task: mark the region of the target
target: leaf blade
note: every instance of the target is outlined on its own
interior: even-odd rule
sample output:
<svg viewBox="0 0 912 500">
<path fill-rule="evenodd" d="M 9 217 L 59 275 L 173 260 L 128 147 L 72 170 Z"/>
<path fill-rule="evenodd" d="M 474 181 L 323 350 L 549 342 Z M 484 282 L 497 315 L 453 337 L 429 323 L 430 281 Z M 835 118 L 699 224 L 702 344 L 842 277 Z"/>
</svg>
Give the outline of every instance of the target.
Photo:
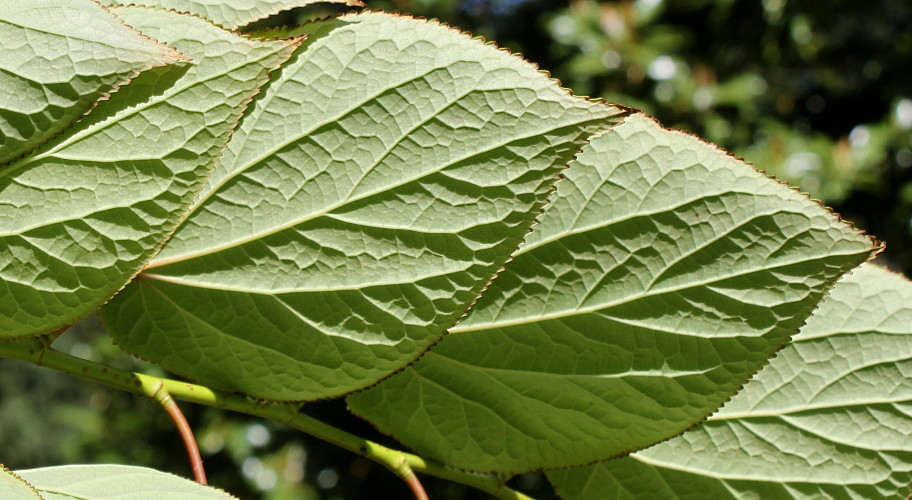
<svg viewBox="0 0 912 500">
<path fill-rule="evenodd" d="M 566 499 L 583 498 L 600 488 L 624 490 L 633 480 L 639 488 L 624 496 L 631 498 L 681 498 L 696 491 L 709 492 L 716 498 L 812 498 L 897 498 L 909 495 L 912 475 L 912 421 L 908 412 L 910 396 L 905 372 L 911 355 L 907 336 L 912 335 L 912 282 L 873 264 L 865 264 L 843 279 L 799 334 L 738 395 L 702 425 L 671 440 L 625 458 L 581 468 L 547 473 Z M 586 480 L 592 489 L 578 488 Z"/>
<path fill-rule="evenodd" d="M 17 472 L 49 499 L 103 500 L 108 499 L 129 500 L 164 499 L 187 500 L 233 500 L 235 497 L 221 490 L 200 484 L 174 475 L 143 467 L 116 465 L 70 465 L 26 470 Z"/>
<path fill-rule="evenodd" d="M 0 48 L 5 55 L 0 64 L 0 166 L 36 148 L 58 133 L 102 99 L 144 71 L 186 59 L 177 50 L 149 39 L 126 26 L 92 1 L 37 0 L 33 2 L 6 2 L 0 5 Z"/>
<path fill-rule="evenodd" d="M 35 488 L 16 474 L 0 465 L 0 497 L 11 500 L 42 500 L 41 496 Z"/>
<path fill-rule="evenodd" d="M 420 355 L 461 315 L 518 244 L 562 169 L 590 133 L 607 127 L 620 110 L 571 97 L 526 62 L 437 24 L 372 12 L 309 24 L 308 41 L 253 105 L 188 219 L 133 285 L 110 304 L 104 314 L 120 345 L 175 372 L 220 387 L 266 399 L 297 400 L 338 396 L 376 382 Z M 198 361 L 194 350 L 203 346 L 211 355 Z"/>
<path fill-rule="evenodd" d="M 201 19 L 142 8 L 123 8 L 111 10 L 156 38 L 172 41 L 198 62 L 182 72 L 154 68 L 132 82 L 129 92 L 117 93 L 69 132 L 35 153 L 4 168 L 0 188 L 0 245 L 7 249 L 0 258 L 0 338 L 20 338 L 47 333 L 84 317 L 116 293 L 157 251 L 176 226 L 211 169 L 248 100 L 266 80 L 267 73 L 290 55 L 293 42 L 255 42 L 227 32 Z"/>
<path fill-rule="evenodd" d="M 271 16 L 283 11 L 318 3 L 337 3 L 352 6 L 365 6 L 361 0 L 220 0 L 216 1 L 196 0 L 144 0 L 136 2 L 129 2 L 113 0 L 102 0 L 101 4 L 112 5 L 125 5 L 129 4 L 142 5 L 196 14 L 212 21 L 216 24 L 231 30 Z"/>
<path fill-rule="evenodd" d="M 540 223 L 466 319 L 417 363 L 371 389 L 348 397 L 350 409 L 413 448 L 452 465 L 475 470 L 509 472 L 576 465 L 621 454 L 682 432 L 717 408 L 798 327 L 833 281 L 869 255 L 874 246 L 812 201 L 773 182 L 742 163 L 684 134 L 666 131 L 643 115 L 636 115 L 592 142 L 571 166 Z"/>
</svg>

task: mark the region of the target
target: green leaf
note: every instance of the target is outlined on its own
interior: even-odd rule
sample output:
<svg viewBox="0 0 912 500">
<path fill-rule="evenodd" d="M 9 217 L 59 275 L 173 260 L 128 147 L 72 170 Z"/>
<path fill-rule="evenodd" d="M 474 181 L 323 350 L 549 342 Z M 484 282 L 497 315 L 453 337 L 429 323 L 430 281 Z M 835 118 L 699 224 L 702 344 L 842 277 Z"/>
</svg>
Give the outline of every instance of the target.
<svg viewBox="0 0 912 500">
<path fill-rule="evenodd" d="M 42 500 L 41 495 L 29 484 L 17 475 L 0 465 L 0 498 L 7 500 Z"/>
<path fill-rule="evenodd" d="M 418 358 L 463 313 L 520 242 L 559 174 L 591 133 L 608 127 L 621 110 L 573 97 L 521 59 L 435 23 L 376 13 L 346 16 L 309 25 L 309 37 L 302 49 L 255 101 L 190 216 L 144 272 L 102 312 L 119 345 L 174 372 L 220 388 L 271 400 L 308 400 L 337 396 L 368 386 Z"/>
<path fill-rule="evenodd" d="M 870 256 L 873 243 L 811 200 L 693 137 L 663 129 L 644 115 L 633 115 L 617 128 L 593 140 L 559 183 L 555 202 L 499 279 L 492 284 L 469 317 L 413 367 L 348 400 L 352 410 L 420 452 L 464 469 L 510 472 L 577 465 L 635 450 L 684 431 L 719 407 L 802 323 L 837 278 Z"/>
<path fill-rule="evenodd" d="M 565 499 L 589 499 L 611 493 L 612 498 L 712 498 L 716 499 L 905 498 L 912 493 L 912 330 L 912 282 L 874 264 L 866 264 L 841 281 L 802 330 L 733 400 L 706 422 L 676 438 L 625 458 L 569 470 L 551 471 L 547 473 Z"/>
<path fill-rule="evenodd" d="M 271 16 L 283 11 L 318 3 L 335 3 L 353 6 L 364 6 L 361 0 L 135 0 L 100 0 L 103 5 L 119 5 L 129 4 L 156 7 L 194 14 L 201 16 L 212 21 L 216 24 L 231 30 Z"/>
<path fill-rule="evenodd" d="M 91 0 L 32 0 L 0 2 L 0 48 L 4 56 L 0 59 L 0 166 L 23 155 L 58 133 L 78 117 L 84 114 L 98 101 L 143 71 L 185 59 L 177 50 L 151 40 L 126 26 Z"/>
<path fill-rule="evenodd" d="M 149 36 L 170 43 L 194 60 L 197 65 L 177 71 L 172 67 L 149 70 L 100 105 L 71 131 L 32 155 L 0 169 L 0 338 L 19 338 L 54 331 L 90 313 L 118 291 L 148 261 L 182 217 L 227 142 L 228 136 L 252 95 L 267 80 L 267 73 L 292 54 L 291 42 L 257 42 L 229 33 L 199 18 L 141 8 L 111 9 L 114 13 Z"/>
<path fill-rule="evenodd" d="M 170 474 L 146 468 L 120 465 L 71 465 L 27 470 L 16 472 L 24 479 L 33 485 L 46 500 L 230 500 L 235 498 L 224 491 L 201 485 L 195 482 Z"/>
</svg>

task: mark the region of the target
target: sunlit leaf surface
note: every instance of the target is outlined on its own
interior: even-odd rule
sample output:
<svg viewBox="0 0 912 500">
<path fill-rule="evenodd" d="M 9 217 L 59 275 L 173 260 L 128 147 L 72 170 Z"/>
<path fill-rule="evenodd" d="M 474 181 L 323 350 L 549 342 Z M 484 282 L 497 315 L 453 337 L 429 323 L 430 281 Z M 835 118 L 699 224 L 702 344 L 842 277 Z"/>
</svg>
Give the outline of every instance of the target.
<svg viewBox="0 0 912 500">
<path fill-rule="evenodd" d="M 521 241 L 561 171 L 591 134 L 609 126 L 618 109 L 574 98 L 525 61 L 438 24 L 384 14 L 357 14 L 309 25 L 306 44 L 256 100 L 187 220 L 139 278 L 109 305 L 104 315 L 120 345 L 177 373 L 225 389 L 274 400 L 305 400 L 337 396 L 368 386 L 413 361 L 455 323 Z"/>
<path fill-rule="evenodd" d="M 73 465 L 16 471 L 20 476 L 34 486 L 45 500 L 237 500 L 234 496 L 230 495 L 223 491 L 194 482 L 174 475 L 140 467 L 116 465 Z"/>
<path fill-rule="evenodd" d="M 697 498 L 732 499 L 849 499 L 906 498 L 912 491 L 912 311 L 912 282 L 874 264 L 866 264 L 841 281 L 796 338 L 781 351 L 736 397 L 704 424 L 673 439 L 622 459 L 547 473 L 566 500 L 598 498 L 608 494 L 613 498 L 672 499 Z"/>
<path fill-rule="evenodd" d="M 364 4 L 359 0 L 134 0 L 100 0 L 105 5 L 131 4 L 157 7 L 199 15 L 215 23 L 228 29 L 234 29 L 289 9 L 320 3 L 334 3 L 352 6 L 360 6 Z"/>
<path fill-rule="evenodd" d="M 796 330 L 839 276 L 870 256 L 872 242 L 817 204 L 698 139 L 663 129 L 644 115 L 634 115 L 612 131 L 596 139 L 570 167 L 542 221 L 468 317 L 416 364 L 371 389 L 348 398 L 351 408 L 410 447 L 461 468 L 489 471 L 517 471 L 578 465 L 618 455 L 678 434 L 713 412 Z"/>
<path fill-rule="evenodd" d="M 0 466 L 0 498 L 7 500 L 43 500 L 40 494 L 30 485 L 15 474 Z"/>
<path fill-rule="evenodd" d="M 26 153 L 58 133 L 87 111 L 99 100 L 143 71 L 185 59 L 174 49 L 151 40 L 126 26 L 91 0 L 40 0 L 18 1 L 0 0 L 0 108 L 0 165 Z"/>
<path fill-rule="evenodd" d="M 0 338 L 15 338 L 41 334 L 63 327 L 90 313 L 117 292 L 152 257 L 182 217 L 206 178 L 248 101 L 266 79 L 267 73 L 291 55 L 293 42 L 257 42 L 227 32 L 200 18 L 142 8 L 123 8 L 111 10 L 136 29 L 155 39 L 171 44 L 193 60 L 193 66 L 157 68 L 149 70 L 101 104 L 81 122 L 32 155 L 0 169 Z"/>
</svg>

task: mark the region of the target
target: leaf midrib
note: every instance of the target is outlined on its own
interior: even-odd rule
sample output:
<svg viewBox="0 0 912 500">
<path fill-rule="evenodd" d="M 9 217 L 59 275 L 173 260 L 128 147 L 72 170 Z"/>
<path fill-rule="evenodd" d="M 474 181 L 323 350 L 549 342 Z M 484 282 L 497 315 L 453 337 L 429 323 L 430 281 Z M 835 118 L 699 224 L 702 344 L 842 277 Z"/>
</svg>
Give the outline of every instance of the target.
<svg viewBox="0 0 912 500">
<path fill-rule="evenodd" d="M 202 194 L 190 209 L 185 218 L 188 220 L 194 212 L 208 201 L 223 186 L 252 167 L 257 165 L 275 155 L 283 149 L 309 135 L 329 123 L 337 123 L 340 119 L 361 108 L 367 103 L 375 100 L 381 95 L 391 90 L 415 81 L 426 76 L 432 72 L 443 68 L 435 67 L 425 72 L 411 77 L 384 88 L 364 99 L 345 109 L 341 110 L 332 117 L 316 124 L 309 129 L 293 134 L 291 138 L 283 141 L 241 166 L 233 165 L 227 168 L 231 170 L 215 184 L 206 187 L 206 192 Z M 254 111 L 243 119 L 249 122 L 249 133 L 245 134 L 239 145 L 239 151 L 243 151 L 249 139 L 259 129 L 255 128 L 264 114 L 268 104 L 280 95 L 281 86 L 292 80 L 304 68 L 298 67 L 295 72 L 282 80 L 274 82 L 271 86 L 278 86 L 274 93 L 264 96 L 262 102 L 257 98 L 250 104 Z M 310 46 L 305 43 L 298 50 L 303 50 Z M 246 131 L 247 124 L 241 126 Z M 234 151 L 229 144 L 228 150 Z M 236 152 L 234 158 L 238 158 Z"/>
<path fill-rule="evenodd" d="M 19 28 L 28 31 L 35 31 L 56 38 L 63 38 L 67 40 L 76 40 L 95 45 L 102 45 L 111 49 L 117 52 L 123 51 L 123 47 L 112 45 L 105 41 L 87 39 L 79 36 L 74 36 L 46 30 L 46 29 L 22 25 L 9 20 L 0 18 L 0 24 L 5 24 Z M 141 36 L 139 32 L 131 27 L 121 24 L 138 36 Z M 157 54 L 143 49 L 141 52 L 154 56 Z M 88 13 L 87 11 L 79 9 L 71 9 L 80 12 Z M 28 10 L 45 10 L 48 8 L 41 8 L 37 9 L 33 8 Z M 160 47 L 162 46 L 148 39 L 151 43 Z M 165 57 L 168 51 L 166 50 L 161 53 Z M 131 49 L 131 51 L 141 51 L 136 49 Z M 116 19 L 119 20 L 116 16 L 110 15 Z M 117 61 L 126 62 L 120 59 Z"/>
<path fill-rule="evenodd" d="M 880 398 L 869 400 L 843 401 L 825 404 L 808 405 L 771 411 L 723 414 L 715 414 L 708 418 L 706 422 L 718 422 L 731 420 L 735 421 L 740 420 L 760 419 L 765 418 L 783 418 L 790 415 L 797 415 L 803 413 L 810 413 L 817 412 L 821 410 L 835 410 L 853 407 L 864 407 L 882 405 L 889 405 L 912 402 L 912 398 L 902 398 L 888 399 Z"/>
<path fill-rule="evenodd" d="M 425 355 L 460 365 L 469 371 L 486 372 L 499 372 L 514 375 L 526 375 L 546 377 L 556 377 L 563 380 L 586 379 L 618 379 L 628 377 L 656 377 L 666 379 L 703 375 L 712 371 L 717 368 L 711 368 L 700 370 L 696 370 L 674 374 L 667 373 L 639 371 L 632 371 L 607 374 L 583 373 L 565 373 L 561 372 L 521 369 L 517 368 L 482 366 L 466 362 L 440 353 L 432 349 Z M 409 368 L 416 371 L 416 368 Z"/>
<path fill-rule="evenodd" d="M 561 311 L 548 314 L 540 314 L 530 317 L 504 321 L 496 321 L 460 327 L 454 327 L 449 333 L 454 334 L 517 326 L 593 313 L 631 303 L 651 296 L 677 292 L 691 288 L 708 285 L 732 278 L 740 277 L 767 270 L 782 268 L 825 258 L 858 256 L 869 252 L 867 250 L 857 252 L 841 254 L 827 254 L 823 256 L 813 256 L 803 259 L 781 263 L 773 266 L 754 268 L 738 273 L 733 273 L 722 276 L 716 276 L 709 280 L 688 283 L 680 286 L 663 289 L 652 289 L 634 296 L 624 298 L 610 303 Z M 735 335 L 731 338 L 743 337 L 743 335 Z M 722 338 L 715 335 L 714 338 Z"/>
<path fill-rule="evenodd" d="M 153 260 L 145 269 L 150 269 L 176 263 L 195 259 L 240 246 L 281 232 L 316 219 L 356 202 L 384 193 L 389 192 L 432 175 L 440 173 L 448 168 L 472 158 L 503 147 L 515 142 L 541 136 L 543 132 L 537 131 L 531 134 L 518 137 L 511 137 L 506 141 L 461 157 L 392 184 L 373 191 L 368 191 L 358 196 L 333 203 L 320 210 L 258 232 L 254 232 L 243 238 L 191 252 L 157 260 Z M 576 128 L 583 124 L 596 123 L 605 119 L 600 117 L 548 129 L 544 132 L 549 132 L 566 128 Z"/>
<path fill-rule="evenodd" d="M 609 220 L 600 223 L 577 227 L 576 222 L 579 218 L 575 219 L 573 225 L 566 229 L 523 246 L 514 254 L 514 258 L 538 248 L 557 242 L 566 237 L 586 233 L 643 217 L 649 217 L 672 212 L 709 197 L 719 197 L 725 195 L 744 195 L 756 197 L 757 193 L 746 192 L 734 189 L 726 189 L 711 193 L 702 193 L 694 198 L 690 198 L 678 203 L 646 212 L 639 212 L 633 211 L 618 218 Z M 777 199 L 776 196 L 765 196 L 765 199 Z M 587 198 L 587 204 L 591 199 Z M 544 214 L 547 215 L 550 208 Z"/>
<path fill-rule="evenodd" d="M 800 479 L 789 479 L 781 477 L 763 477 L 739 475 L 723 475 L 711 472 L 709 470 L 689 468 L 683 465 L 673 464 L 647 458 L 640 453 L 635 453 L 630 455 L 631 458 L 654 468 L 673 470 L 714 479 L 724 483 L 731 481 L 762 482 L 773 483 L 803 484 L 814 485 L 831 485 L 839 487 L 843 487 L 848 485 L 859 484 L 850 482 L 844 483 L 816 481 L 810 481 L 806 478 Z M 615 475 L 609 471 L 608 474 Z"/>
<path fill-rule="evenodd" d="M 65 160 L 72 160 L 87 161 L 78 157 L 70 157 L 59 154 L 67 148 L 131 117 L 150 108 L 166 103 L 170 99 L 201 84 L 223 77 L 234 71 L 254 63 L 258 63 L 274 55 L 274 51 L 267 51 L 263 56 L 253 61 L 243 61 L 241 65 L 233 66 L 225 72 L 217 73 L 203 79 L 188 82 L 183 86 L 173 86 L 159 96 L 133 108 L 128 112 L 114 116 L 101 122 L 92 125 L 68 137 L 47 151 L 31 156 L 10 164 L 0 170 L 0 177 L 8 175 L 12 172 L 37 161 L 49 158 L 59 158 Z M 102 164 L 113 163 L 121 160 L 107 160 L 103 161 L 95 159 L 91 161 Z M 22 232 L 55 223 L 49 222 L 23 230 Z M 209 125 L 205 124 L 197 129 L 204 129 Z M 206 113 L 192 112 L 201 115 Z M 131 162 L 137 158 L 130 158 Z M 154 157 L 150 159 L 163 159 Z"/>
</svg>

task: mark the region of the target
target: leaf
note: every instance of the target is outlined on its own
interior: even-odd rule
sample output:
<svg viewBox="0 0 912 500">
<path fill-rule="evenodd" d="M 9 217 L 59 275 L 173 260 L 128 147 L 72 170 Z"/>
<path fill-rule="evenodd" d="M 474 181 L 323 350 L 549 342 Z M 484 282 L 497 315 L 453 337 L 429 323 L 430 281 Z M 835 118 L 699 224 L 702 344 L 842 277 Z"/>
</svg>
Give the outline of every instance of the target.
<svg viewBox="0 0 912 500">
<path fill-rule="evenodd" d="M 319 3 L 334 3 L 352 6 L 365 6 L 361 0 L 136 0 L 99 0 L 105 5 L 131 4 L 162 8 L 199 15 L 212 21 L 216 24 L 231 30 L 274 15 L 282 11 Z"/>
<path fill-rule="evenodd" d="M 644 115 L 633 115 L 617 128 L 592 141 L 559 184 L 556 199 L 503 274 L 491 286 L 469 317 L 418 363 L 377 386 L 348 398 L 351 409 L 415 450 L 460 468 L 509 472 L 578 465 L 619 455 L 680 433 L 713 412 L 796 330 L 836 279 L 872 254 L 872 242 L 813 202 L 696 138 L 663 129 Z"/>
<path fill-rule="evenodd" d="M 376 13 L 346 16 L 309 25 L 309 37 L 302 49 L 255 101 L 190 216 L 138 279 L 105 308 L 102 315 L 121 346 L 176 373 L 224 389 L 272 400 L 310 400 L 341 395 L 371 384 L 413 361 L 455 322 L 518 245 L 560 172 L 592 132 L 609 127 L 618 109 L 574 98 L 523 60 L 435 23 Z"/>
<path fill-rule="evenodd" d="M 0 465 L 0 498 L 7 500 L 42 500 L 41 495 L 29 484 L 14 473 Z"/>
<path fill-rule="evenodd" d="M 185 59 L 181 54 L 172 48 L 148 39 L 126 26 L 91 0 L 33 0 L 26 2 L 7 1 L 0 3 L 0 49 L 3 53 L 0 63 L 0 166 L 23 155 L 55 135 L 87 111 L 99 100 L 143 71 Z"/>
<path fill-rule="evenodd" d="M 202 485 L 174 475 L 140 467 L 117 465 L 71 465 L 18 471 L 18 474 L 41 492 L 43 497 L 48 500 L 222 500 L 237 499 L 224 491 Z"/>
<path fill-rule="evenodd" d="M 252 95 L 266 81 L 267 73 L 291 55 L 291 42 L 257 42 L 226 32 L 199 18 L 140 8 L 111 9 L 130 24 L 150 36 L 172 44 L 197 62 L 193 67 L 174 72 L 173 68 L 149 70 L 103 103 L 73 129 L 36 153 L 0 170 L 0 338 L 20 338 L 54 331 L 90 313 L 118 291 L 152 256 L 183 215 L 225 145 L 231 131 Z"/>
<path fill-rule="evenodd" d="M 564 499 L 587 499 L 611 493 L 612 498 L 712 498 L 717 499 L 796 498 L 906 498 L 912 491 L 912 351 L 912 282 L 873 264 L 866 264 L 841 281 L 802 330 L 733 400 L 706 422 L 676 438 L 625 458 L 579 468 L 547 472 Z"/>
</svg>

